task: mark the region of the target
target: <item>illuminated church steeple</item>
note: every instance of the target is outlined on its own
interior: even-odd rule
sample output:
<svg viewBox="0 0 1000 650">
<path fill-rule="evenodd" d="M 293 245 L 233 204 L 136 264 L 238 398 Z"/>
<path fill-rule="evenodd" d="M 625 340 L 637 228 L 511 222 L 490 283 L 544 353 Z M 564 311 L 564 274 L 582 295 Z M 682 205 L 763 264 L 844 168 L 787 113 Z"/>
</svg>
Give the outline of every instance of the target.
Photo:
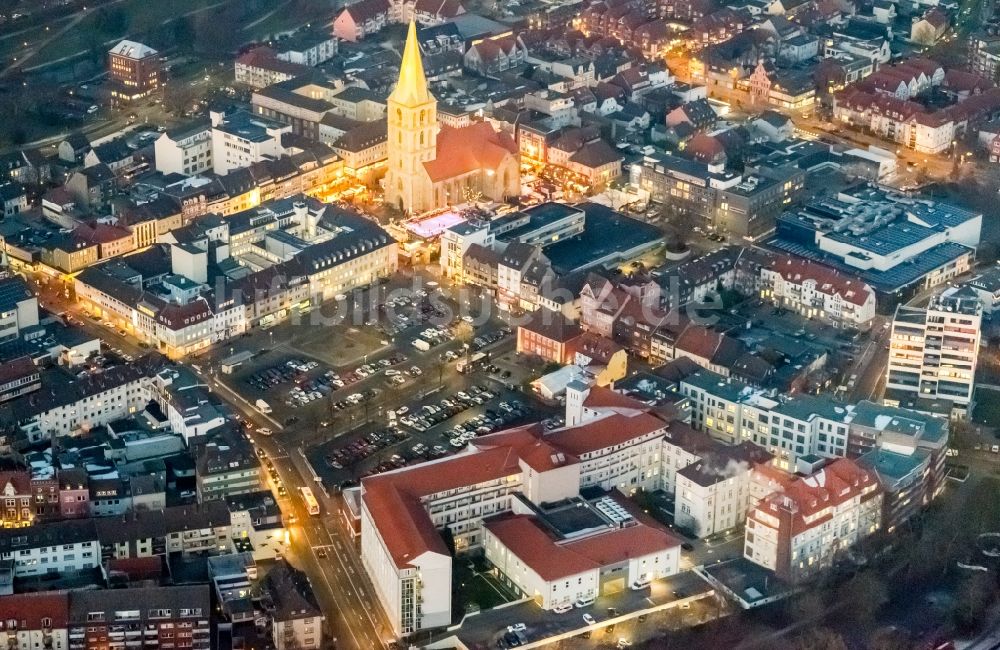
<svg viewBox="0 0 1000 650">
<path fill-rule="evenodd" d="M 435 160 L 438 128 L 436 116 L 436 100 L 429 91 L 421 59 L 415 24 L 411 21 L 401 62 L 399 77 L 395 88 L 388 98 L 388 166 L 384 188 L 386 202 L 408 212 L 421 212 L 432 208 L 432 197 L 428 196 L 423 167 L 424 162 Z"/>
</svg>

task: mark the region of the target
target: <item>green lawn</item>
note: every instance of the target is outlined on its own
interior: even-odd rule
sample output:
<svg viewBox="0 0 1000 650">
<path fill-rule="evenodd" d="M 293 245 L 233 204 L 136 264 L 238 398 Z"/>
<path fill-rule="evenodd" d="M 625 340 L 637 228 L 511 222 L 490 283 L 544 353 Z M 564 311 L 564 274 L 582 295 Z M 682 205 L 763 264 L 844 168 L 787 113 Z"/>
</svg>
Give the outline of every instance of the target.
<svg viewBox="0 0 1000 650">
<path fill-rule="evenodd" d="M 453 619 L 460 620 L 464 614 L 477 608 L 481 611 L 493 608 L 516 599 L 516 595 L 511 593 L 508 589 L 487 574 L 477 573 L 469 564 L 469 558 L 458 557 L 453 561 Z"/>
</svg>

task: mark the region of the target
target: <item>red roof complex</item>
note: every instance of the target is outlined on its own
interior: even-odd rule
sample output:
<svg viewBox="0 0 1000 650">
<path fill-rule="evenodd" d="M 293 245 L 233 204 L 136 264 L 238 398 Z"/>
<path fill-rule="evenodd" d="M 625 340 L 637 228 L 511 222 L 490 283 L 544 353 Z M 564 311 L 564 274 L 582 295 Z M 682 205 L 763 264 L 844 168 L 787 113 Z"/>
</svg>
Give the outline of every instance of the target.
<svg viewBox="0 0 1000 650">
<path fill-rule="evenodd" d="M 0 621 L 17 621 L 17 629 L 22 631 L 35 630 L 40 630 L 44 627 L 51 629 L 67 629 L 69 619 L 69 602 L 68 591 L 43 593 L 29 593 L 10 595 L 0 598 Z M 47 624 L 42 626 L 45 619 Z"/>
<path fill-rule="evenodd" d="M 390 555 L 399 567 L 405 567 L 422 554 L 432 552 L 447 555 L 448 550 L 421 503 L 422 498 L 457 488 L 504 479 L 521 473 L 517 455 L 511 447 L 504 446 L 478 451 L 471 451 L 437 461 L 422 464 L 409 469 L 377 475 L 363 480 L 363 501 L 382 535 Z"/>
<path fill-rule="evenodd" d="M 628 407 L 629 412 L 612 412 L 600 415 L 577 426 L 567 427 L 547 433 L 537 423 L 478 438 L 469 451 L 447 458 L 362 479 L 362 497 L 373 522 L 380 532 L 389 553 L 398 567 L 405 568 L 427 551 L 446 555 L 448 551 L 423 505 L 424 499 L 440 493 L 494 481 L 519 481 L 525 467 L 539 473 L 578 463 L 579 456 L 664 431 L 667 424 L 649 413 L 641 402 L 622 396 L 616 406 Z M 593 389 L 599 395 L 595 399 L 609 400 L 601 389 Z"/>
</svg>

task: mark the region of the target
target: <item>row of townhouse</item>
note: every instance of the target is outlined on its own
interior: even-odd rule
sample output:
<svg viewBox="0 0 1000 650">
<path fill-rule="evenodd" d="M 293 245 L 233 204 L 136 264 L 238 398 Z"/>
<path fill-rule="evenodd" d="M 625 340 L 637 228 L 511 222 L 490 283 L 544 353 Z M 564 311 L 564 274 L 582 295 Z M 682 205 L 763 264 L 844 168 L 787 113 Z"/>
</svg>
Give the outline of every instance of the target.
<svg viewBox="0 0 1000 650">
<path fill-rule="evenodd" d="M 133 364 L 110 367 L 99 372 L 80 377 L 64 372 L 51 375 L 53 384 L 11 402 L 5 416 L 18 427 L 29 443 L 49 441 L 53 436 L 67 435 L 80 430 L 86 430 L 123 418 L 129 417 L 142 410 L 150 400 L 152 378 L 163 364 L 164 359 L 155 353 L 139 359 Z"/>
<path fill-rule="evenodd" d="M 224 501 L 213 501 L 200 506 L 176 506 L 157 511 L 135 511 L 124 516 L 44 522 L 30 527 L 0 530 L 0 559 L 12 561 L 14 577 L 25 577 L 66 574 L 98 568 L 105 560 L 160 556 L 174 553 L 191 554 L 214 554 L 231 551 L 230 513 Z"/>
<path fill-rule="evenodd" d="M 286 212 L 275 216 L 265 211 L 221 221 L 222 235 L 201 237 L 194 241 L 177 241 L 140 253 L 145 267 L 159 269 L 147 278 L 130 268 L 131 258 L 122 258 L 119 264 L 87 268 L 74 279 L 77 299 L 99 316 L 110 319 L 116 327 L 122 327 L 167 356 L 179 358 L 277 320 L 393 274 L 398 266 L 396 241 L 372 221 L 352 213 L 338 212 L 323 229 L 316 228 L 319 212 L 297 202 Z M 248 254 L 256 263 L 270 255 L 272 264 L 233 281 L 223 276 L 208 278 L 209 259 L 228 264 Z M 309 245 L 290 248 L 284 258 L 267 252 L 265 239 L 283 236 L 282 226 L 311 238 Z M 294 215 L 305 213 L 302 224 L 292 224 Z M 216 223 L 213 217 L 207 217 L 209 227 Z"/>
<path fill-rule="evenodd" d="M 13 650 L 98 650 L 111 647 L 148 648 L 174 648 L 178 650 L 206 650 L 211 647 L 210 636 L 211 599 L 208 585 L 184 585 L 47 592 L 10 595 L 0 599 L 0 643 Z"/>
</svg>

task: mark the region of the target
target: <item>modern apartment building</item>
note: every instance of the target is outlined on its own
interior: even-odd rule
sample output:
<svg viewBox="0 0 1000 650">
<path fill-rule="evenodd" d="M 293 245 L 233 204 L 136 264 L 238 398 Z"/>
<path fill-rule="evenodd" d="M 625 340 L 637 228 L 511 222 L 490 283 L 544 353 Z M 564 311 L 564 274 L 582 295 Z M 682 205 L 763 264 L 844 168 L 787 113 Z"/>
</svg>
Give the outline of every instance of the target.
<svg viewBox="0 0 1000 650">
<path fill-rule="evenodd" d="M 948 290 L 931 300 L 927 308 L 898 307 L 893 321 L 888 366 L 885 402 L 890 405 L 935 410 L 934 401 L 942 400 L 951 404 L 951 412 L 964 417 L 973 398 L 975 375 L 981 338 L 982 304 L 976 292 L 967 287 Z"/>
<path fill-rule="evenodd" d="M 212 139 L 213 133 L 210 123 L 199 123 L 180 128 L 166 131 L 157 138 L 154 144 L 156 170 L 166 175 L 171 174 L 194 175 L 211 170 L 213 165 Z"/>
<path fill-rule="evenodd" d="M 245 111 L 238 111 L 230 115 L 212 113 L 212 160 L 215 173 L 223 176 L 234 170 L 247 167 L 257 162 L 276 159 L 286 151 L 282 143 L 282 134 L 292 132 L 291 127 L 267 118 L 254 115 Z"/>
</svg>

